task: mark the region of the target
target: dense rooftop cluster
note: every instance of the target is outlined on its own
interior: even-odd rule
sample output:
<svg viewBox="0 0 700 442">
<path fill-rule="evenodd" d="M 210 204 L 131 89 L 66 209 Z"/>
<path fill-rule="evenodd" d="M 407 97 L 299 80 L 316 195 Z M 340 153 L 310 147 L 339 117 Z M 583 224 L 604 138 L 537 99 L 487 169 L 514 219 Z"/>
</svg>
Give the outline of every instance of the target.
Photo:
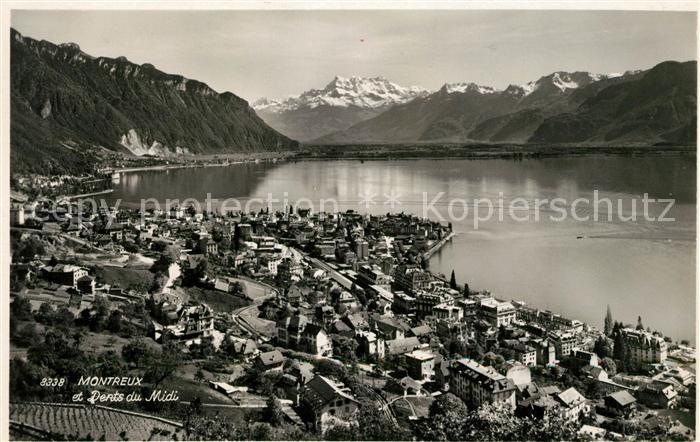
<svg viewBox="0 0 700 442">
<path fill-rule="evenodd" d="M 560 422 L 555 438 L 603 437 L 612 439 L 645 434 L 693 438 L 692 430 L 680 420 L 668 419 L 666 409 L 675 408 L 682 414 L 694 411 L 695 375 L 685 367 L 694 361 L 694 350 L 639 325 L 632 327 L 606 318 L 605 330 L 515 301 L 505 300 L 458 283 L 454 272 L 450 277 L 430 272 L 428 256 L 454 236 L 450 226 L 406 214 L 316 213 L 304 208 L 264 209 L 249 213 L 199 213 L 191 207 L 174 206 L 163 210 L 89 209 L 67 201 L 17 199 L 12 209 L 13 235 L 12 290 L 13 346 L 27 348 L 26 357 L 13 360 L 13 366 L 52 370 L 56 376 L 76 376 L 61 364 L 46 366 L 37 349 L 77 361 L 108 357 L 96 349 L 93 355 L 84 345 L 53 347 L 49 344 L 81 333 L 125 339 L 120 354 L 131 373 L 146 373 L 148 389 L 164 382 L 188 382 L 190 404 L 216 400 L 256 409 L 265 416 L 248 418 L 273 424 L 268 431 L 300 431 L 296 439 L 315 433 L 330 437 L 355 428 L 366 438 L 388 438 L 381 428 L 401 438 L 463 438 L 463 433 L 432 434 L 431 422 L 452 416 L 445 404 L 455 400 L 464 408 L 462 428 L 471 428 L 487 416 L 508 416 L 518 424 L 510 433 L 491 434 L 492 438 L 545 437 L 515 433 L 530 428 L 554 430 L 544 422 Z M 193 432 L 211 437 L 218 431 L 240 431 L 208 420 L 193 407 L 184 412 Z M 12 383 L 13 401 L 61 402 L 67 400 L 61 393 L 23 389 Z M 272 438 L 271 433 L 246 433 L 241 438 Z M 92 375 L 89 363 L 76 373 Z M 43 339 L 35 324 L 44 326 Z"/>
</svg>

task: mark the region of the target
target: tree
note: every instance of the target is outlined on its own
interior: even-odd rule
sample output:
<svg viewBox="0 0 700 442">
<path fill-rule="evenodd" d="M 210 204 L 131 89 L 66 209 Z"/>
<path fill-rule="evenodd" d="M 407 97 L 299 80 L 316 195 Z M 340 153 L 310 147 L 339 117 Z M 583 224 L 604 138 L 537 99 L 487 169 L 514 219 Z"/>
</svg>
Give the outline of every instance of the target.
<svg viewBox="0 0 700 442">
<path fill-rule="evenodd" d="M 465 283 L 464 286 L 464 294 L 468 296 L 470 295 L 470 288 L 468 283 Z"/>
<path fill-rule="evenodd" d="M 36 314 L 36 320 L 41 323 L 50 325 L 53 324 L 54 318 L 56 312 L 54 306 L 47 302 L 45 302 L 40 305 L 39 309 Z"/>
<path fill-rule="evenodd" d="M 26 261 L 31 260 L 37 255 L 41 256 L 45 254 L 45 249 L 43 244 L 40 239 L 33 237 L 20 249 L 19 256 Z"/>
<path fill-rule="evenodd" d="M 504 404 L 485 404 L 481 408 L 467 413 L 453 412 L 446 412 L 445 414 L 431 415 L 425 420 L 418 422 L 415 428 L 419 440 L 580 440 L 581 436 L 577 434 L 577 425 L 557 416 L 552 416 L 536 421 L 531 418 L 523 418 L 515 416 L 510 408 Z"/>
<path fill-rule="evenodd" d="M 146 343 L 143 339 L 138 339 L 128 343 L 122 349 L 122 356 L 124 360 L 129 363 L 133 363 L 139 366 L 143 364 L 151 355 L 152 353 Z"/>
<path fill-rule="evenodd" d="M 607 338 L 605 336 L 601 336 L 594 342 L 594 351 L 600 358 L 604 358 L 612 355 L 612 349 L 609 343 Z"/>
<path fill-rule="evenodd" d="M 34 323 L 28 323 L 23 326 L 19 327 L 12 337 L 13 342 L 19 346 L 26 347 L 30 346 L 37 343 L 40 339 L 40 336 Z"/>
<path fill-rule="evenodd" d="M 613 355 L 615 360 L 619 361 L 619 365 L 618 367 L 620 371 L 624 372 L 629 369 L 629 352 L 625 341 L 621 329 L 614 333 L 614 340 Z"/>
<path fill-rule="evenodd" d="M 106 327 L 110 332 L 115 333 L 119 333 L 122 329 L 122 320 L 121 313 L 117 310 L 113 310 L 109 316 Z"/>
<path fill-rule="evenodd" d="M 492 352 L 488 352 L 483 356 L 482 364 L 493 367 L 498 369 L 505 363 L 505 359 L 500 355 L 496 354 Z"/>
<path fill-rule="evenodd" d="M 449 284 L 451 289 L 457 290 L 458 288 L 457 284 L 454 270 L 452 270 Z"/>
<path fill-rule="evenodd" d="M 614 376 L 617 372 L 617 366 L 614 361 L 614 360 L 609 357 L 603 357 L 600 363 L 601 368 L 603 368 L 609 376 Z"/>
<path fill-rule="evenodd" d="M 238 251 L 240 246 L 241 238 L 241 233 L 240 228 L 238 224 L 236 224 L 234 228 L 234 232 L 233 239 L 232 243 L 234 251 Z"/>
<path fill-rule="evenodd" d="M 452 393 L 446 393 L 439 396 L 434 400 L 429 409 L 429 416 L 432 417 L 443 415 L 449 413 L 466 414 L 468 410 L 464 402 Z"/>
<path fill-rule="evenodd" d="M 27 360 L 37 365 L 42 366 L 51 371 L 53 375 L 58 376 L 66 377 L 69 382 L 68 389 L 72 388 L 77 382 L 81 376 L 85 375 L 90 364 L 88 360 L 80 349 L 69 345 L 63 333 L 55 330 L 45 332 L 44 342 L 36 343 L 30 347 L 27 352 Z"/>
<path fill-rule="evenodd" d="M 606 336 L 610 336 L 612 334 L 613 330 L 613 320 L 610 307 L 608 304 L 606 314 L 604 322 L 604 333 Z"/>
<path fill-rule="evenodd" d="M 99 370 L 99 375 L 104 377 L 115 376 L 119 376 L 125 372 L 126 368 L 124 363 L 122 357 L 112 350 L 107 351 L 107 352 L 100 354 L 97 358 Z"/>
<path fill-rule="evenodd" d="M 10 306 L 10 311 L 11 315 L 16 319 L 21 320 L 28 320 L 32 318 L 32 314 L 31 305 L 29 301 L 26 297 L 22 296 L 16 296 Z"/>
<path fill-rule="evenodd" d="M 636 330 L 639 330 L 644 331 L 644 325 L 643 325 L 641 316 L 638 316 L 637 327 L 636 325 Z"/>
<path fill-rule="evenodd" d="M 180 354 L 177 350 L 169 349 L 167 350 L 165 349 L 153 357 L 147 360 L 147 367 L 144 376 L 146 382 L 153 384 L 153 390 L 157 389 L 160 383 L 172 375 L 181 363 L 181 358 Z"/>
<path fill-rule="evenodd" d="M 75 322 L 75 316 L 69 308 L 65 306 L 61 306 L 56 312 L 54 316 L 54 324 L 58 326 L 62 326 L 67 327 L 73 326 Z"/>
<path fill-rule="evenodd" d="M 385 414 L 377 411 L 376 404 L 363 401 L 357 415 L 357 423 L 353 423 L 350 427 L 343 425 L 333 426 L 326 431 L 323 435 L 323 440 L 353 440 L 360 441 L 379 440 L 383 441 L 400 440 L 411 440 L 412 436 L 407 430 L 395 424 L 387 418 Z"/>
<path fill-rule="evenodd" d="M 279 401 L 275 395 L 270 395 L 266 402 L 266 406 L 263 412 L 264 421 L 274 426 L 278 426 L 282 424 L 284 420 L 284 416 L 281 405 Z"/>
</svg>

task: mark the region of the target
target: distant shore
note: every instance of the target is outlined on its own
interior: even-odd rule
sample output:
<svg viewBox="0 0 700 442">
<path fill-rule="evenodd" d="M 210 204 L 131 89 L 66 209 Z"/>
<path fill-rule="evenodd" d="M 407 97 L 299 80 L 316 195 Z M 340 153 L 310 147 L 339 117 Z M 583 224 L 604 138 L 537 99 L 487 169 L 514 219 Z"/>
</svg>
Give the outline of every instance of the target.
<svg viewBox="0 0 700 442">
<path fill-rule="evenodd" d="M 617 146 L 595 145 L 561 145 L 469 144 L 444 143 L 446 144 L 375 144 L 311 145 L 303 146 L 291 159 L 318 160 L 345 159 L 370 160 L 405 159 L 438 159 L 453 158 L 476 159 L 516 159 L 592 155 L 618 155 L 627 156 L 650 155 L 676 155 L 681 154 L 696 155 L 697 145 L 637 145 Z"/>
<path fill-rule="evenodd" d="M 125 173 L 203 167 L 218 167 L 245 163 L 305 160 L 341 160 L 345 159 L 360 160 L 436 159 L 530 159 L 552 157 L 602 155 L 638 156 L 651 155 L 696 155 L 697 147 L 693 145 L 655 145 L 651 146 L 635 145 L 622 146 L 566 145 L 525 145 L 503 144 L 495 145 L 446 143 L 444 144 L 382 144 L 304 145 L 297 150 L 281 152 L 256 152 L 197 155 L 167 159 L 174 163 L 108 169 L 115 172 Z"/>
</svg>

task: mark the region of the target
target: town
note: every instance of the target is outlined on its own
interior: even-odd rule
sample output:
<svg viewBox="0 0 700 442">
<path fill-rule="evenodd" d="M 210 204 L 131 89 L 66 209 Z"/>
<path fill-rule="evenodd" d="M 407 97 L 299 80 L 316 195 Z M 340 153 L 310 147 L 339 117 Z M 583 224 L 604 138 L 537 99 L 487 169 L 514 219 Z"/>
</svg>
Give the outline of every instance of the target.
<svg viewBox="0 0 700 442">
<path fill-rule="evenodd" d="M 468 286 L 468 275 L 443 275 L 430 272 L 429 257 L 455 236 L 452 227 L 404 213 L 373 215 L 351 211 L 327 213 L 292 206 L 249 213 L 202 213 L 184 206 L 144 211 L 82 204 L 80 200 L 13 192 L 11 200 L 11 341 L 10 406 L 11 434 L 42 438 L 171 439 L 488 440 L 576 440 L 695 439 L 695 350 L 688 341 L 676 342 L 639 320 L 633 325 L 614 320 L 612 311 L 601 311 L 602 328 Z M 150 397 L 157 391 L 177 391 L 178 401 L 91 404 L 70 402 L 81 392 L 88 396 L 91 389 Z M 80 385 L 80 378 L 143 378 L 143 386 Z M 100 191 L 83 185 L 73 192 Z M 44 379 L 60 380 L 46 387 Z"/>
</svg>

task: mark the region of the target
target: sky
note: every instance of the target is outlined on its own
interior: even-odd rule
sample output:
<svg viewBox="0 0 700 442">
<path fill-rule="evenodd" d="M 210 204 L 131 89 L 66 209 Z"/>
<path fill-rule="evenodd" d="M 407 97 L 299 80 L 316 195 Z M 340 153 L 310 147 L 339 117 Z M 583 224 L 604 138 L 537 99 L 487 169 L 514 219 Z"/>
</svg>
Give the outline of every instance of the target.
<svg viewBox="0 0 700 442">
<path fill-rule="evenodd" d="M 203 81 L 219 92 L 230 91 L 250 101 L 263 97 L 278 98 L 325 86 L 336 76 L 383 76 L 401 85 L 418 85 L 434 90 L 448 82 L 471 82 L 503 89 L 509 84 L 523 84 L 556 71 L 585 71 L 607 73 L 649 68 L 662 61 L 696 59 L 696 14 L 692 12 L 592 11 L 493 11 L 463 10 L 441 11 L 356 11 L 243 11 L 81 11 L 13 10 L 11 25 L 23 35 L 56 43 L 74 42 L 90 55 L 111 57 L 124 56 L 134 63 L 150 63 L 163 71 Z"/>
</svg>

